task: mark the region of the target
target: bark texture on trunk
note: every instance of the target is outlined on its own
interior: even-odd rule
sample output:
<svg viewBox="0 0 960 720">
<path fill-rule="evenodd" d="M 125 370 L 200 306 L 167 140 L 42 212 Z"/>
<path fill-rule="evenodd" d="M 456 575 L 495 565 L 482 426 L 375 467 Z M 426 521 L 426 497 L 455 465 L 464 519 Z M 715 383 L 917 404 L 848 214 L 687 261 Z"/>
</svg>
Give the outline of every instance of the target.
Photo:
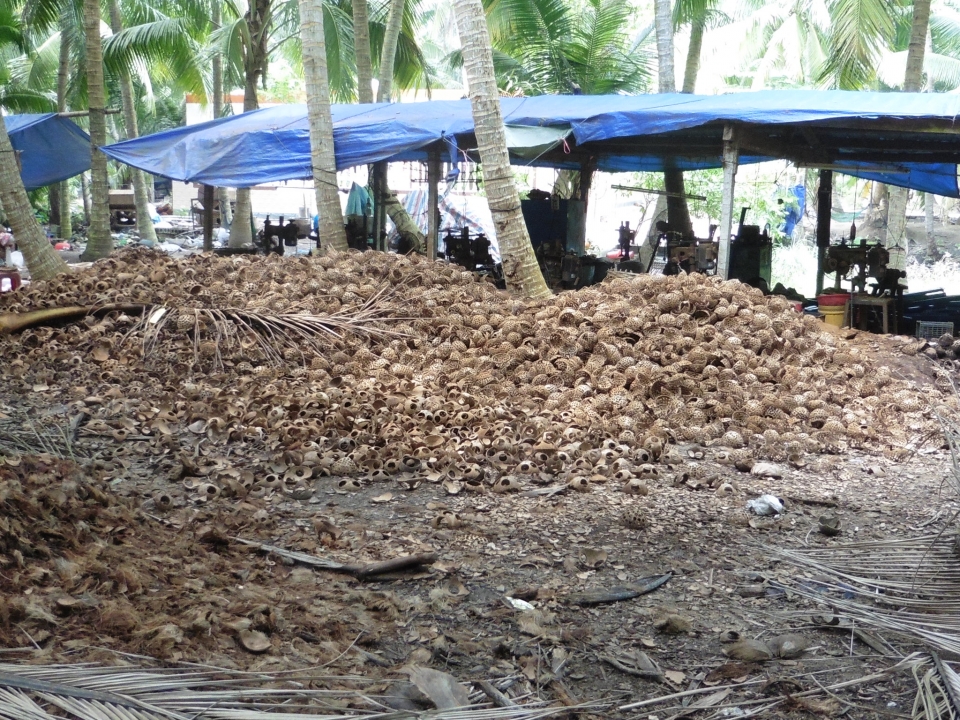
<svg viewBox="0 0 960 720">
<path fill-rule="evenodd" d="M 213 55 L 211 63 L 212 79 L 212 102 L 214 119 L 218 119 L 222 116 L 224 103 L 223 80 L 223 62 L 221 53 L 217 50 Z M 232 215 L 228 188 L 217 188 L 217 196 L 220 212 L 220 223 L 222 227 L 229 227 L 232 221 Z M 211 4 L 211 23 L 215 29 L 221 27 L 221 7 L 220 0 L 214 0 Z"/>
<path fill-rule="evenodd" d="M 658 60 L 658 89 L 660 93 L 676 93 L 673 33 L 672 9 L 670 0 L 655 0 L 655 26 Z M 678 195 L 667 196 L 668 219 L 671 228 L 687 235 L 692 235 L 692 226 L 686 201 L 682 196 L 685 191 L 682 171 L 673 169 L 667 164 L 664 171 L 664 184 L 667 191 Z"/>
<path fill-rule="evenodd" d="M 914 0 L 912 22 L 903 87 L 904 92 L 917 92 L 922 88 L 923 67 L 930 12 L 930 0 Z M 907 250 L 906 223 L 906 209 L 909 190 L 899 187 L 889 187 L 886 243 L 887 247 L 899 246 Z M 895 260 L 892 264 L 898 265 L 897 269 L 904 269 L 906 253 L 902 253 L 902 263 Z"/>
<path fill-rule="evenodd" d="M 245 82 L 244 89 L 244 113 L 258 108 L 257 85 L 263 73 L 267 56 L 267 45 L 271 20 L 270 9 L 270 0 L 252 0 L 245 16 L 249 35 L 249 46 L 245 48 L 244 65 Z M 237 193 L 235 218 L 231 227 L 229 247 L 241 247 L 251 245 L 253 240 L 252 227 L 252 206 L 249 188 L 238 188 Z"/>
<path fill-rule="evenodd" d="M 332 119 L 323 23 L 322 0 L 299 0 L 302 52 L 307 98 L 312 167 L 319 218 L 319 236 L 321 243 L 338 250 L 346 251 L 348 247 L 339 195 L 333 137 L 333 123 Z"/>
<path fill-rule="evenodd" d="M 0 201 L 32 279 L 37 280 L 45 280 L 68 270 L 66 263 L 54 249 L 36 219 L 17 167 L 16 158 L 4 123 L 0 121 Z"/>
<path fill-rule="evenodd" d="M 382 48 L 377 96 L 377 102 L 391 102 L 391 96 L 396 52 L 402 23 L 403 12 L 405 5 L 405 0 L 390 0 L 390 10 Z"/>
<path fill-rule="evenodd" d="M 67 108 L 67 95 L 70 73 L 70 44 L 66 19 L 62 17 L 60 25 L 60 43 L 57 85 L 57 102 L 58 112 L 65 112 Z M 59 193 L 60 237 L 69 240 L 73 234 L 71 212 L 71 194 L 69 181 L 64 181 L 60 184 Z"/>
<path fill-rule="evenodd" d="M 655 29 L 658 63 L 658 93 L 672 93 L 676 91 L 676 81 L 675 76 L 672 10 L 670 0 L 654 0 L 655 24 Z"/>
<path fill-rule="evenodd" d="M 394 223 L 399 234 L 410 243 L 414 252 L 422 254 L 427 253 L 426 236 L 420 231 L 419 227 L 400 202 L 395 192 L 387 189 L 384 204 L 386 213 Z"/>
<path fill-rule="evenodd" d="M 84 219 L 88 226 L 91 220 L 92 210 L 91 212 L 90 183 L 88 174 L 85 172 L 80 174 L 81 196 L 83 209 Z"/>
<path fill-rule="evenodd" d="M 691 31 L 690 40 L 687 53 L 684 76 L 681 92 L 686 93 L 694 93 L 700 65 L 700 58 L 704 33 L 704 23 L 699 20 L 695 20 L 691 26 Z"/>
<path fill-rule="evenodd" d="M 494 71 L 491 44 L 481 0 L 455 0 L 454 5 L 468 82 L 479 153 L 484 172 L 484 186 L 496 231 L 502 259 L 503 269 L 508 289 L 530 298 L 545 298 L 551 295 L 538 265 L 521 212 L 519 197 L 514 181 L 506 145 L 505 132 Z"/>
<path fill-rule="evenodd" d="M 924 194 L 925 218 L 925 231 L 927 242 L 927 255 L 932 258 L 939 258 L 940 251 L 937 245 L 935 233 L 935 195 L 928 192 Z"/>
<path fill-rule="evenodd" d="M 358 99 L 360 103 L 372 103 L 374 99 L 372 87 L 373 72 L 372 67 L 372 56 L 370 44 L 368 7 L 366 0 L 352 0 L 352 11 L 354 31 L 354 41 L 358 86 Z"/>
<path fill-rule="evenodd" d="M 154 226 L 148 206 L 149 200 L 145 175 L 140 169 L 130 168 L 135 200 L 137 229 L 141 239 L 156 244 L 157 238 Z M 134 89 L 132 79 L 128 71 L 124 70 L 118 79 L 120 88 L 123 115 L 126 139 L 133 139 L 139 136 L 134 96 Z M 118 0 L 109 0 L 109 9 L 111 30 L 115 34 L 120 32 L 123 28 Z"/>
<path fill-rule="evenodd" d="M 396 51 L 402 26 L 402 17 L 405 4 L 404 0 L 391 0 L 389 15 L 381 57 L 377 101 L 390 103 Z M 389 189 L 386 173 L 384 170 L 383 181 L 384 209 L 396 226 L 398 232 L 410 242 L 417 253 L 426 252 L 426 238 L 404 207 L 397 198 L 396 194 Z"/>
<path fill-rule="evenodd" d="M 89 131 L 91 142 L 91 208 L 87 247 L 83 257 L 87 260 L 95 260 L 109 255 L 113 248 L 110 221 L 108 189 L 107 157 L 98 149 L 106 144 L 105 94 L 100 27 L 100 6 L 98 0 L 83 0 L 83 17 L 85 36 L 87 85 L 89 110 Z"/>
</svg>

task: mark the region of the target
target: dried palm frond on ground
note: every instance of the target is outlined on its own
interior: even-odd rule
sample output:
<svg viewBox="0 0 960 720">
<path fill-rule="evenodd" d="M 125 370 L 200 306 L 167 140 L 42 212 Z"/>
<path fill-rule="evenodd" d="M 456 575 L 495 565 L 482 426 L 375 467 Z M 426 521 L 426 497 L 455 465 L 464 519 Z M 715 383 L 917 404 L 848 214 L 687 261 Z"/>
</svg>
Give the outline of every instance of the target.
<svg viewBox="0 0 960 720">
<path fill-rule="evenodd" d="M 285 351 L 291 351 L 297 355 L 301 364 L 309 362 L 310 355 L 328 353 L 331 340 L 343 340 L 345 335 L 351 334 L 380 341 L 406 337 L 404 333 L 388 327 L 409 318 L 392 317 L 384 304 L 392 294 L 390 286 L 385 286 L 358 308 L 345 308 L 332 313 L 279 312 L 209 308 L 147 307 L 140 320 L 129 329 L 127 337 L 136 334 L 142 335 L 144 359 L 154 357 L 163 331 L 172 328 L 192 335 L 195 364 L 212 357 L 213 370 L 223 370 L 223 352 L 230 354 L 256 348 L 268 364 L 279 366 L 289 360 Z"/>
<path fill-rule="evenodd" d="M 960 558 L 957 553 L 956 537 L 953 533 L 900 540 L 853 544 L 818 550 L 779 550 L 777 555 L 788 562 L 815 574 L 816 580 L 795 578 L 790 588 L 799 595 L 829 606 L 837 617 L 855 621 L 860 625 L 886 630 L 918 639 L 944 652 L 960 655 Z"/>
<path fill-rule="evenodd" d="M 960 675 L 933 653 L 928 662 L 918 664 L 913 667 L 913 674 L 918 686 L 918 690 L 912 711 L 913 720 L 956 720 L 960 715 Z"/>
<path fill-rule="evenodd" d="M 300 719 L 344 720 L 360 717 L 383 717 L 390 708 L 382 702 L 389 699 L 391 683 L 378 684 L 360 677 L 342 677 L 302 672 L 282 674 L 200 670 L 180 671 L 165 668 L 76 666 L 32 666 L 0 664 L 0 716 L 33 720 L 63 719 L 63 714 L 49 714 L 45 707 L 53 706 L 80 720 L 204 720 L 268 720 L 290 717 L 293 710 Z M 496 708 L 489 707 L 483 692 L 471 692 L 469 707 L 429 710 L 429 702 L 415 715 L 436 720 L 535 720 L 578 710 L 601 710 L 610 703 L 595 702 L 574 706 L 547 706 L 542 701 Z"/>
</svg>

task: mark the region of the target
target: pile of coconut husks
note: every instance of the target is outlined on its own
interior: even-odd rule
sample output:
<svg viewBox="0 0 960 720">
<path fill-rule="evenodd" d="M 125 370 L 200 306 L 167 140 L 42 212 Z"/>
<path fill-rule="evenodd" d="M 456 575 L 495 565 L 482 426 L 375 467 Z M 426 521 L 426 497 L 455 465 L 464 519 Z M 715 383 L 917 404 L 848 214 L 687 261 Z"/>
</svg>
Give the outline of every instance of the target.
<svg viewBox="0 0 960 720">
<path fill-rule="evenodd" d="M 142 451 L 170 457 L 201 440 L 214 445 L 255 444 L 266 459 L 239 483 L 285 482 L 290 490 L 318 475 L 333 475 L 355 485 L 413 472 L 434 480 L 460 479 L 481 489 L 505 476 L 554 476 L 582 484 L 610 476 L 628 484 L 643 465 L 674 463 L 673 443 L 724 446 L 735 463 L 796 458 L 812 453 L 898 446 L 934 425 L 931 405 L 942 397 L 934 386 L 921 391 L 893 376 L 880 357 L 846 342 L 813 317 L 799 315 L 788 301 L 741 284 L 698 275 L 622 277 L 540 301 L 524 301 L 450 264 L 375 252 L 288 258 L 194 256 L 183 261 L 140 249 L 121 251 L 85 270 L 0 296 L 0 384 L 32 402 L 63 402 L 79 417 L 79 431 L 138 442 Z M 31 324 L 38 311 L 63 317 L 49 324 Z"/>
</svg>

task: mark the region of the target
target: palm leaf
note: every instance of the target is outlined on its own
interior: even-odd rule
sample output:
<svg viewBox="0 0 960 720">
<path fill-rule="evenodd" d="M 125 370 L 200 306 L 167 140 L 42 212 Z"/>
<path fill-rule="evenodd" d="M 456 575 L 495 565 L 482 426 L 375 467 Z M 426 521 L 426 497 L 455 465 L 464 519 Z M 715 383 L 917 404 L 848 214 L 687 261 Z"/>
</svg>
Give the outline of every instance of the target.
<svg viewBox="0 0 960 720">
<path fill-rule="evenodd" d="M 24 88 L 5 86 L 0 89 L 0 106 L 13 113 L 43 113 L 56 111 L 56 99 L 50 94 Z"/>
<path fill-rule="evenodd" d="M 875 76 L 875 67 L 886 41 L 894 36 L 898 14 L 897 0 L 833 0 L 829 6 L 832 22 L 832 29 L 829 54 L 819 79 L 841 89 L 860 89 L 869 86 Z"/>
<path fill-rule="evenodd" d="M 44 705 L 54 705 L 71 718 L 83 720 L 170 720 L 229 718 L 240 720 L 283 720 L 296 707 L 296 718 L 323 720 L 355 720 L 362 717 L 385 717 L 382 704 L 372 692 L 377 682 L 363 677 L 351 677 L 350 682 L 357 690 L 322 689 L 342 685 L 343 678 L 306 671 L 275 674 L 206 669 L 182 671 L 165 668 L 129 667 L 102 667 L 88 664 L 44 666 L 0 664 L 0 716 L 26 720 L 63 720 L 63 714 L 51 715 Z M 427 720 L 535 720 L 576 711 L 600 713 L 610 702 L 595 702 L 572 706 L 548 706 L 543 701 L 536 701 L 497 709 L 475 705 L 464 708 L 428 711 L 416 715 Z M 345 713 L 331 710 L 348 700 L 353 707 L 363 702 L 367 707 Z M 471 699 L 485 700 L 483 693 L 474 691 Z"/>
</svg>

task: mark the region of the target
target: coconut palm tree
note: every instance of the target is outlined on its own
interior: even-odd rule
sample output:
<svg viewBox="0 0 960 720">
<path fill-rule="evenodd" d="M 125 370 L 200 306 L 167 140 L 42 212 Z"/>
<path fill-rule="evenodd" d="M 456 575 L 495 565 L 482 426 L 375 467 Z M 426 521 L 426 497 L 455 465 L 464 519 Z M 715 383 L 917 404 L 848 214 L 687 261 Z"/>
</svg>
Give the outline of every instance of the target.
<svg viewBox="0 0 960 720">
<path fill-rule="evenodd" d="M 51 245 L 36 219 L 18 169 L 16 156 L 4 123 L 0 117 L 0 204 L 10 225 L 32 278 L 38 280 L 49 279 L 60 273 L 69 271 L 67 265 Z M 7 45 L 13 44 L 23 51 L 25 44 L 17 20 L 13 15 L 0 9 L 0 54 Z"/>
<path fill-rule="evenodd" d="M 339 251 L 348 249 L 337 182 L 330 95 L 327 71 L 323 21 L 322 0 L 299 0 L 302 51 L 307 94 L 313 176 L 319 217 L 319 237 Z"/>
<path fill-rule="evenodd" d="M 481 0 L 455 0 L 454 4 L 473 112 L 479 154 L 484 170 L 484 185 L 500 248 L 504 273 L 508 289 L 533 299 L 549 297 L 551 293 L 545 282 L 534 254 L 520 208 L 519 196 L 514 182 L 505 137 L 505 132 L 494 69 L 491 44 Z"/>
<path fill-rule="evenodd" d="M 676 93 L 676 81 L 675 76 L 672 11 L 670 0 L 654 0 L 658 69 L 658 88 L 660 93 Z M 682 171 L 666 165 L 664 172 L 664 186 L 667 193 L 667 202 L 668 221 L 672 228 L 686 234 L 692 234 L 692 225 L 685 197 L 683 175 Z"/>
<path fill-rule="evenodd" d="M 644 92 L 648 89 L 651 77 L 651 60 L 641 47 L 638 52 L 630 52 L 627 31 L 634 11 L 629 5 L 618 0 L 587 0 L 580 6 L 564 0 L 517 0 L 490 3 L 487 10 L 487 20 L 493 45 L 495 69 L 501 90 L 513 94 L 521 92 L 525 95 L 582 93 L 595 94 Z M 458 69 L 462 60 L 458 52 L 450 55 L 453 67 Z"/>
<path fill-rule="evenodd" d="M 351 15 L 353 23 L 355 59 L 357 79 L 357 95 L 360 103 L 373 103 L 372 80 L 373 76 L 368 6 L 366 0 L 352 0 L 351 7 Z"/>
<path fill-rule="evenodd" d="M 98 149 L 107 144 L 105 113 L 106 105 L 100 26 L 101 24 L 99 0 L 83 0 L 83 18 L 86 58 L 86 79 L 89 113 L 89 132 L 91 143 L 91 216 L 86 249 L 84 255 L 85 259 L 95 260 L 109 255 L 113 247 L 109 216 L 108 193 L 109 185 L 106 156 Z"/>
<path fill-rule="evenodd" d="M 141 239 L 153 243 L 157 242 L 157 238 L 148 204 L 148 197 L 145 174 L 137 168 L 129 168 L 134 192 L 136 212 L 137 229 Z M 126 139 L 133 139 L 139 136 L 133 83 L 129 70 L 123 66 L 118 74 Z M 109 0 L 108 7 L 111 30 L 115 35 L 123 31 L 123 22 L 118 0 Z"/>
<path fill-rule="evenodd" d="M 924 57 L 926 47 L 930 13 L 930 0 L 914 0 L 913 6 L 912 21 L 903 86 L 905 92 L 917 92 L 922 88 Z M 901 245 L 905 246 L 906 210 L 908 189 L 899 187 L 889 187 L 888 192 L 886 246 L 890 247 Z M 905 252 L 900 262 L 905 264 Z"/>
</svg>

